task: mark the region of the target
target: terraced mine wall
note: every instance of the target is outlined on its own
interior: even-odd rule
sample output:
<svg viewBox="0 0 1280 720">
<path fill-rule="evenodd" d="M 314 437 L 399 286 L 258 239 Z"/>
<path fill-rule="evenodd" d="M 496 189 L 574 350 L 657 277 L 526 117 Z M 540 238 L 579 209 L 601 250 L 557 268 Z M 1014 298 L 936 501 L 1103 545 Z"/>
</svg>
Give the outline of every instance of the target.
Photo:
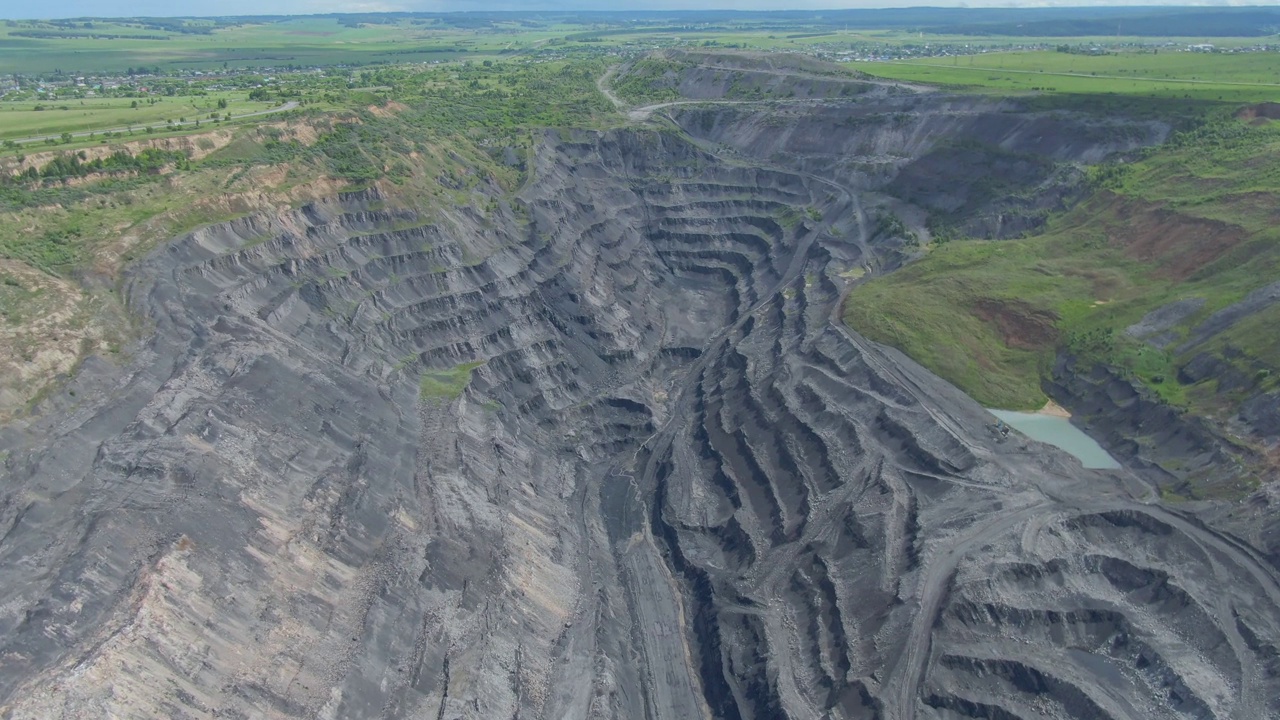
<svg viewBox="0 0 1280 720">
<path fill-rule="evenodd" d="M 981 408 L 898 353 L 869 343 L 832 320 L 848 281 L 900 263 L 906 238 L 870 223 L 870 206 L 896 206 L 889 184 L 914 162 L 973 136 L 1056 163 L 1092 160 L 1160 138 L 1160 127 L 1109 135 L 1094 121 L 1023 114 L 969 99 L 881 97 L 753 115 L 743 108 L 672 109 L 676 129 L 546 132 L 531 163 L 532 181 L 514 202 L 488 186 L 486 208 L 391 209 L 377 188 L 206 228 L 169 242 L 133 268 L 128 297 L 156 331 L 124 369 L 92 359 L 35 420 L 6 428 L 0 522 L 0 713 L 7 717 L 870 718 L 1258 718 L 1280 713 L 1280 586 L 1257 550 L 1157 502 L 1137 477 L 1094 473 L 1047 446 L 995 442 Z"/>
</svg>

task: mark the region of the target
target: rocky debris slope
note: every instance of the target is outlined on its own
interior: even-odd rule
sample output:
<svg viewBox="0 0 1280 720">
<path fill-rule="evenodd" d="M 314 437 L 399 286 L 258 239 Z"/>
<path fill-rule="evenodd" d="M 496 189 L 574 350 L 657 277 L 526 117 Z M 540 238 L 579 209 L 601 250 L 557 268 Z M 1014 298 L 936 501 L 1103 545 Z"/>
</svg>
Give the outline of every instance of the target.
<svg viewBox="0 0 1280 720">
<path fill-rule="evenodd" d="M 819 175 L 863 191 L 881 191 L 968 237 L 1008 238 L 1041 226 L 1050 211 L 1063 209 L 1079 198 L 1084 188 L 1083 165 L 1163 141 L 1171 129 L 1163 123 L 1098 118 L 1060 113 L 1027 113 L 1010 100 L 998 104 L 970 97 L 936 97 L 925 99 L 889 93 L 872 102 L 801 104 L 779 107 L 763 114 L 754 106 L 683 106 L 670 110 L 671 119 L 689 134 L 722 151 Z M 931 107 L 929 112 L 916 111 L 923 103 Z"/>
<path fill-rule="evenodd" d="M 893 162 L 861 166 L 847 145 L 828 145 L 833 109 L 756 121 L 744 114 L 679 116 L 694 138 L 664 130 L 547 133 L 532 164 L 533 182 L 515 205 L 494 195 L 486 209 L 389 210 L 377 190 L 349 193 L 278 216 L 251 217 L 179 237 L 135 268 L 129 294 L 157 331 L 125 371 L 92 361 L 40 419 L 6 429 L 0 524 L 0 709 L 6 717 L 871 718 L 1255 718 L 1278 714 L 1280 599 L 1274 572 L 1251 548 L 1147 499 L 1140 482 L 1091 473 L 1045 446 L 993 443 L 983 410 L 897 353 L 870 344 L 831 321 L 849 268 L 886 268 L 896 247 L 869 229 L 865 199 L 884 200 L 895 170 L 956 135 L 1001 126 L 1055 160 L 1101 152 L 1079 139 L 1054 147 L 1030 133 L 1045 120 L 934 99 L 843 112 L 866 118 L 855 134 Z"/>
<path fill-rule="evenodd" d="M 1188 297 L 1156 307 L 1123 332 L 1170 357 L 1169 377 L 1160 376 L 1160 383 L 1176 380 L 1191 401 L 1176 406 L 1160 396 L 1151 386 L 1123 369 L 1104 365 L 1082 368 L 1090 362 L 1065 349 L 1060 351 L 1044 389 L 1072 409 L 1075 421 L 1087 428 L 1113 453 L 1163 487 L 1186 498 L 1248 497 L 1244 507 L 1208 507 L 1209 512 L 1236 516 L 1225 521 L 1267 553 L 1273 564 L 1280 564 L 1280 521 L 1271 510 L 1280 499 L 1274 483 L 1266 481 L 1278 468 L 1273 442 L 1280 436 L 1280 396 L 1273 379 L 1271 335 L 1258 331 L 1271 325 L 1272 316 L 1280 312 L 1280 282 L 1272 282 L 1244 295 L 1241 299 L 1211 313 L 1204 312 L 1205 298 Z M 1170 228 L 1161 237 L 1176 233 L 1193 238 L 1192 245 L 1201 246 L 1215 228 L 1212 223 L 1187 221 Z"/>
</svg>

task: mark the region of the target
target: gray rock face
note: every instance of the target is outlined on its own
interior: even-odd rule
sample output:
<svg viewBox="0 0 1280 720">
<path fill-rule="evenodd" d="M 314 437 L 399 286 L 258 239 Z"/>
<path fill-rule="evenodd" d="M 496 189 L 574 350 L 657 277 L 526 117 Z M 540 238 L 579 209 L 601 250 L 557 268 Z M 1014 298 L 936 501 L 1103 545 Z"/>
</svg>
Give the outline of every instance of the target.
<svg viewBox="0 0 1280 720">
<path fill-rule="evenodd" d="M 0 514 L 0 713 L 7 717 L 862 718 L 1261 718 L 1280 714 L 1280 593 L 1273 569 L 1249 546 L 1153 501 L 1134 477 L 1091 473 L 1044 445 L 994 442 L 982 409 L 899 354 L 871 344 L 832 321 L 848 266 L 889 267 L 865 227 L 862 197 L 882 191 L 894 170 L 861 171 L 837 153 L 823 162 L 813 132 L 836 111 L 817 107 L 818 117 L 778 118 L 794 154 L 774 163 L 763 123 L 715 117 L 694 140 L 668 131 L 549 134 L 540 145 L 520 208 L 500 204 L 488 215 L 445 208 L 431 224 L 410 213 L 379 211 L 377 193 L 349 194 L 286 214 L 221 224 L 175 240 L 136 267 L 129 295 L 156 333 L 125 371 L 91 362 L 71 386 L 77 394 L 25 426 L 8 428 Z M 917 132 L 887 125 L 879 146 L 904 165 L 961 129 L 1002 127 L 1010 143 L 1045 121 L 970 104 L 958 126 L 946 98 L 917 102 Z M 419 397 L 419 375 L 479 362 L 459 397 Z M 1053 159 L 1085 158 L 1099 149 L 1067 136 Z M 707 143 L 736 144 L 733 163 L 708 152 Z"/>
<path fill-rule="evenodd" d="M 1158 348 L 1165 348 L 1177 339 L 1176 334 L 1170 333 L 1177 325 L 1203 308 L 1205 302 L 1203 298 L 1194 297 L 1173 302 L 1151 311 L 1138 322 L 1126 328 L 1126 334 L 1141 339 Z"/>
<path fill-rule="evenodd" d="M 1258 289 L 1250 293 L 1242 300 L 1212 314 L 1199 325 L 1191 330 L 1190 337 L 1176 351 L 1182 354 L 1232 326 L 1237 322 L 1266 308 L 1280 301 L 1280 281 Z"/>
</svg>

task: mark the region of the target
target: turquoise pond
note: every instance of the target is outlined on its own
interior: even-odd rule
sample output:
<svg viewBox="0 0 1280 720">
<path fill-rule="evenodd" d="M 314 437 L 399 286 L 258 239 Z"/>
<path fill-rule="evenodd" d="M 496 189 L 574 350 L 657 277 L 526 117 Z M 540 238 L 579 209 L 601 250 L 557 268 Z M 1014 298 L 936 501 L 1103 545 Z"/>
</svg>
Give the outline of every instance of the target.
<svg viewBox="0 0 1280 720">
<path fill-rule="evenodd" d="M 1012 427 L 1033 439 L 1053 445 L 1069 453 L 1079 459 L 1084 467 L 1096 469 L 1114 469 L 1120 467 L 1119 463 L 1102 448 L 1097 442 L 1071 423 L 1068 418 L 1042 414 L 997 410 L 991 410 L 992 414 Z"/>
</svg>

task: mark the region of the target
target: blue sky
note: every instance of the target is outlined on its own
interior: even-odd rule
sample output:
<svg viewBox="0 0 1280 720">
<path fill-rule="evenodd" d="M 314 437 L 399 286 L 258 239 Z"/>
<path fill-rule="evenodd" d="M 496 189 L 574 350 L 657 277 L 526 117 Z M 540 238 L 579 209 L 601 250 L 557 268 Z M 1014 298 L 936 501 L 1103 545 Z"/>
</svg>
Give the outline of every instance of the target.
<svg viewBox="0 0 1280 720">
<path fill-rule="evenodd" d="M 1114 2 L 1109 0 L 911 0 L 492 0 L 47 0 L 33 3 L 20 0 L 0 0 L 0 18 L 59 17 L 178 16 L 329 13 L 335 12 L 513 10 L 655 9 L 732 9 L 749 10 L 940 6 L 999 7 L 1140 5 L 1145 4 L 1249 5 L 1275 5 L 1280 0 L 1245 2 L 1226 1 L 1180 2 L 1164 0 Z"/>
</svg>

